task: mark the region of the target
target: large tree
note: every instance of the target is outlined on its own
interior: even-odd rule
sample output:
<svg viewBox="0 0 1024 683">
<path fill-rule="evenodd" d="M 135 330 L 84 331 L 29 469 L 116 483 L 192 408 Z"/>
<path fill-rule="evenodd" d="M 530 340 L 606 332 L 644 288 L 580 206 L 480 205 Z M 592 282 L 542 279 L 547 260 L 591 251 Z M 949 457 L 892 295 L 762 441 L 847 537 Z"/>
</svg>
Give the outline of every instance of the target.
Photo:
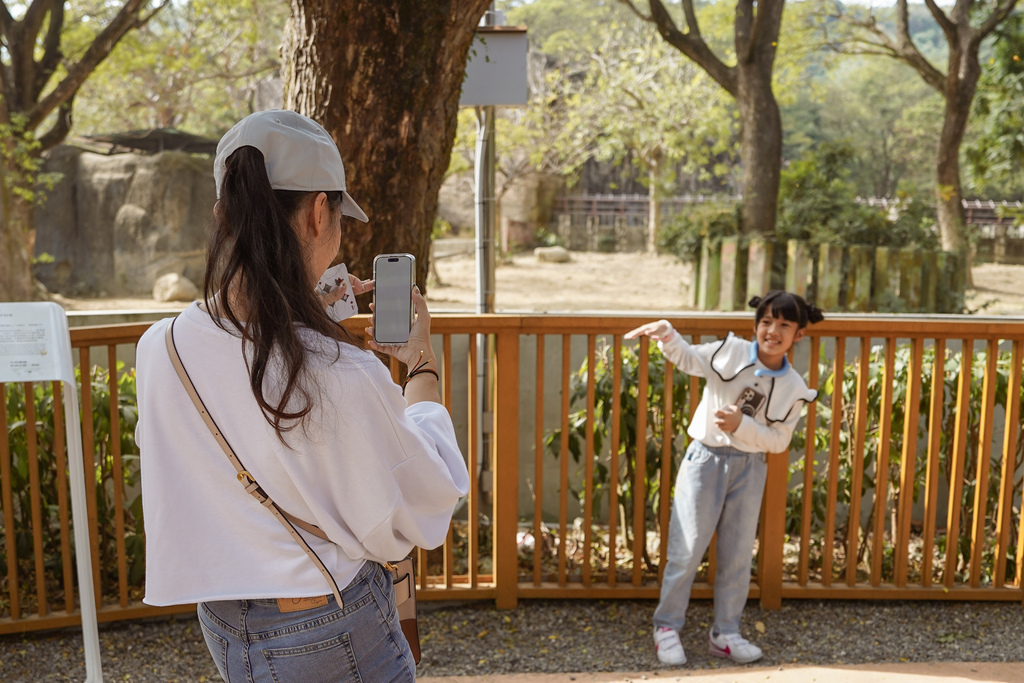
<svg viewBox="0 0 1024 683">
<path fill-rule="evenodd" d="M 742 228 L 745 233 L 774 235 L 782 154 L 782 122 L 772 83 L 785 0 L 737 0 L 734 23 L 734 55 L 718 56 L 702 33 L 693 0 L 681 0 L 685 30 L 680 29 L 662 0 L 648 0 L 649 13 L 644 13 L 636 0 L 619 0 L 632 8 L 637 15 L 653 23 L 664 39 L 707 72 L 719 85 L 735 98 L 740 117 L 740 156 L 743 164 L 741 190 L 743 195 Z"/>
<path fill-rule="evenodd" d="M 475 30 L 490 0 L 293 0 L 283 49 L 285 106 L 319 120 L 338 142 L 346 168 L 348 190 L 369 216 L 368 233 L 353 229 L 343 236 L 339 258 L 347 263 L 351 272 L 369 278 L 373 256 L 385 252 L 408 252 L 416 255 L 420 288 L 426 287 L 430 237 L 441 185 L 455 138 L 460 93 L 467 59 Z"/>
<path fill-rule="evenodd" d="M 33 235 L 33 208 L 39 197 L 36 186 L 41 154 L 64 140 L 71 127 L 74 98 L 86 80 L 127 32 L 144 24 L 153 14 L 145 12 L 150 0 L 127 0 L 123 3 L 97 3 L 97 12 L 74 18 L 96 27 L 90 39 L 78 50 L 69 53 L 65 44 L 65 0 L 34 0 L 10 5 L 0 0 L 0 201 L 0 301 L 32 300 L 34 292 L 31 262 Z"/>
<path fill-rule="evenodd" d="M 858 30 L 853 36 L 833 44 L 836 49 L 861 53 L 881 55 L 896 59 L 912 67 L 926 83 L 942 95 L 944 102 L 943 123 L 938 142 L 935 170 L 937 215 L 943 250 L 964 252 L 967 245 L 960 166 L 960 153 L 982 69 L 979 58 L 982 42 L 1013 12 L 1018 0 L 957 0 L 951 8 L 942 9 L 934 0 L 924 0 L 929 12 L 942 31 L 948 48 L 945 72 L 923 55 L 912 36 L 908 0 L 895 0 L 895 26 L 892 30 L 880 23 L 873 11 L 851 12 L 838 2 L 834 3 L 833 15 Z"/>
</svg>

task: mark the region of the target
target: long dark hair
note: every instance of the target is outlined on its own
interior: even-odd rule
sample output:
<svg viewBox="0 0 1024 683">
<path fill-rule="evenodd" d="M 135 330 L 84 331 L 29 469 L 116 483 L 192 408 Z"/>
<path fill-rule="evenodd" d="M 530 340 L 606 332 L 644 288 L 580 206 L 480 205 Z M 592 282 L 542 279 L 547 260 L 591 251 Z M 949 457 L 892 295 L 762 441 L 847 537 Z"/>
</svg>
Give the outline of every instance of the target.
<svg viewBox="0 0 1024 683">
<path fill-rule="evenodd" d="M 824 319 L 824 314 L 818 307 L 808 303 L 799 295 L 782 290 L 771 290 L 763 297 L 754 297 L 749 301 L 749 305 L 756 309 L 755 318 L 755 326 L 770 311 L 773 316 L 782 318 L 797 323 L 799 329 L 805 328 L 809 323 L 813 324 L 820 322 Z"/>
<path fill-rule="evenodd" d="M 204 299 L 215 323 L 227 332 L 230 326 L 241 335 L 251 390 L 264 415 L 281 438 L 303 421 L 313 408 L 316 380 L 309 371 L 308 356 L 323 348 L 313 348 L 299 335 L 299 326 L 338 342 L 362 346 L 353 336 L 330 319 L 309 278 L 306 254 L 293 226 L 292 217 L 318 193 L 271 189 L 262 152 L 251 146 L 242 146 L 228 157 L 207 254 L 208 265 L 204 283 Z M 263 385 L 270 365 L 283 372 L 283 384 L 266 392 Z M 246 320 L 240 320 L 227 295 L 229 289 L 245 304 Z M 341 192 L 326 192 L 331 212 L 341 213 Z M 212 298 L 219 291 L 215 305 Z"/>
</svg>

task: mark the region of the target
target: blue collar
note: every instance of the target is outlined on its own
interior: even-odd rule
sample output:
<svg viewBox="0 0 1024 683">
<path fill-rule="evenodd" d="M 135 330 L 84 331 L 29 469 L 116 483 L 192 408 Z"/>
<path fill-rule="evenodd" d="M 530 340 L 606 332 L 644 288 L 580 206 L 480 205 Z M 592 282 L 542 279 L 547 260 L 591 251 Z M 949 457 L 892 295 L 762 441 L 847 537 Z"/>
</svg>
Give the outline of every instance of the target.
<svg viewBox="0 0 1024 683">
<path fill-rule="evenodd" d="M 783 355 L 783 363 L 781 369 L 775 370 L 764 368 L 759 368 L 755 369 L 755 376 L 760 377 L 768 376 L 774 378 L 783 376 L 789 371 L 789 365 L 788 358 Z M 758 344 L 755 340 L 751 345 L 750 350 L 750 363 L 755 364 L 758 360 Z"/>
</svg>

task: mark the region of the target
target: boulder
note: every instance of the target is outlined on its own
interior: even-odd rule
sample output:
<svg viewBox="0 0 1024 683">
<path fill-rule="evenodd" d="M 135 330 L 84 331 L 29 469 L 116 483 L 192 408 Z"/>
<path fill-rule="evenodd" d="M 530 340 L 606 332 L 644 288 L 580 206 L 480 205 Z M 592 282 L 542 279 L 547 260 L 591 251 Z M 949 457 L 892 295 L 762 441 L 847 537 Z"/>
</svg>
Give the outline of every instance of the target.
<svg viewBox="0 0 1024 683">
<path fill-rule="evenodd" d="M 156 301 L 163 302 L 179 301 L 192 302 L 198 297 L 199 291 L 196 285 L 189 279 L 177 273 L 168 273 L 157 278 L 153 288 L 153 297 Z"/>
<path fill-rule="evenodd" d="M 534 255 L 539 262 L 564 263 L 571 261 L 570 255 L 568 250 L 560 246 L 553 246 L 549 247 L 539 247 L 534 250 Z"/>
<path fill-rule="evenodd" d="M 71 296 L 143 296 L 152 293 L 156 277 L 172 271 L 198 282 L 204 277 L 206 234 L 216 199 L 211 157 L 167 151 L 153 155 L 131 154 L 101 155 L 62 145 L 48 153 L 44 171 L 61 175 L 61 180 L 48 192 L 46 202 L 36 212 L 36 255 L 47 254 L 53 258 L 35 266 L 35 276 L 52 291 Z"/>
</svg>

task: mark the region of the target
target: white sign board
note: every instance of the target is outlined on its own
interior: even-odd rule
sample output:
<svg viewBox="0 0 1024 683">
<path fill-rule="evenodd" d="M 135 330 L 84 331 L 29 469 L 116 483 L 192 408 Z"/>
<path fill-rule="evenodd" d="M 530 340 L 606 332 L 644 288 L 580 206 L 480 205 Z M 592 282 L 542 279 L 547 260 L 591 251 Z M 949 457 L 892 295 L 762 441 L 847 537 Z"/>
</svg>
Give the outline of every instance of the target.
<svg viewBox="0 0 1024 683">
<path fill-rule="evenodd" d="M 460 106 L 519 106 L 527 104 L 529 95 L 527 76 L 528 49 L 526 27 L 497 27 L 478 27 L 467 61 L 466 74 L 460 99 Z"/>
<path fill-rule="evenodd" d="M 59 367 L 61 358 L 58 349 L 57 333 L 60 328 L 59 323 L 55 324 L 54 315 L 65 316 L 64 312 L 55 303 L 52 307 L 33 304 L 5 304 L 0 311 L 0 381 L 17 382 L 57 380 L 74 383 L 73 366 L 69 378 L 67 369 Z M 67 335 L 67 325 L 65 321 L 63 328 Z M 70 346 L 67 359 L 70 363 Z"/>
<path fill-rule="evenodd" d="M 85 474 L 77 391 L 67 317 L 63 309 L 54 302 L 20 302 L 16 303 L 0 303 L 0 382 L 32 382 L 59 381 L 67 385 L 63 393 L 74 534 L 87 683 L 101 683 L 102 676 L 86 502 Z"/>
</svg>

